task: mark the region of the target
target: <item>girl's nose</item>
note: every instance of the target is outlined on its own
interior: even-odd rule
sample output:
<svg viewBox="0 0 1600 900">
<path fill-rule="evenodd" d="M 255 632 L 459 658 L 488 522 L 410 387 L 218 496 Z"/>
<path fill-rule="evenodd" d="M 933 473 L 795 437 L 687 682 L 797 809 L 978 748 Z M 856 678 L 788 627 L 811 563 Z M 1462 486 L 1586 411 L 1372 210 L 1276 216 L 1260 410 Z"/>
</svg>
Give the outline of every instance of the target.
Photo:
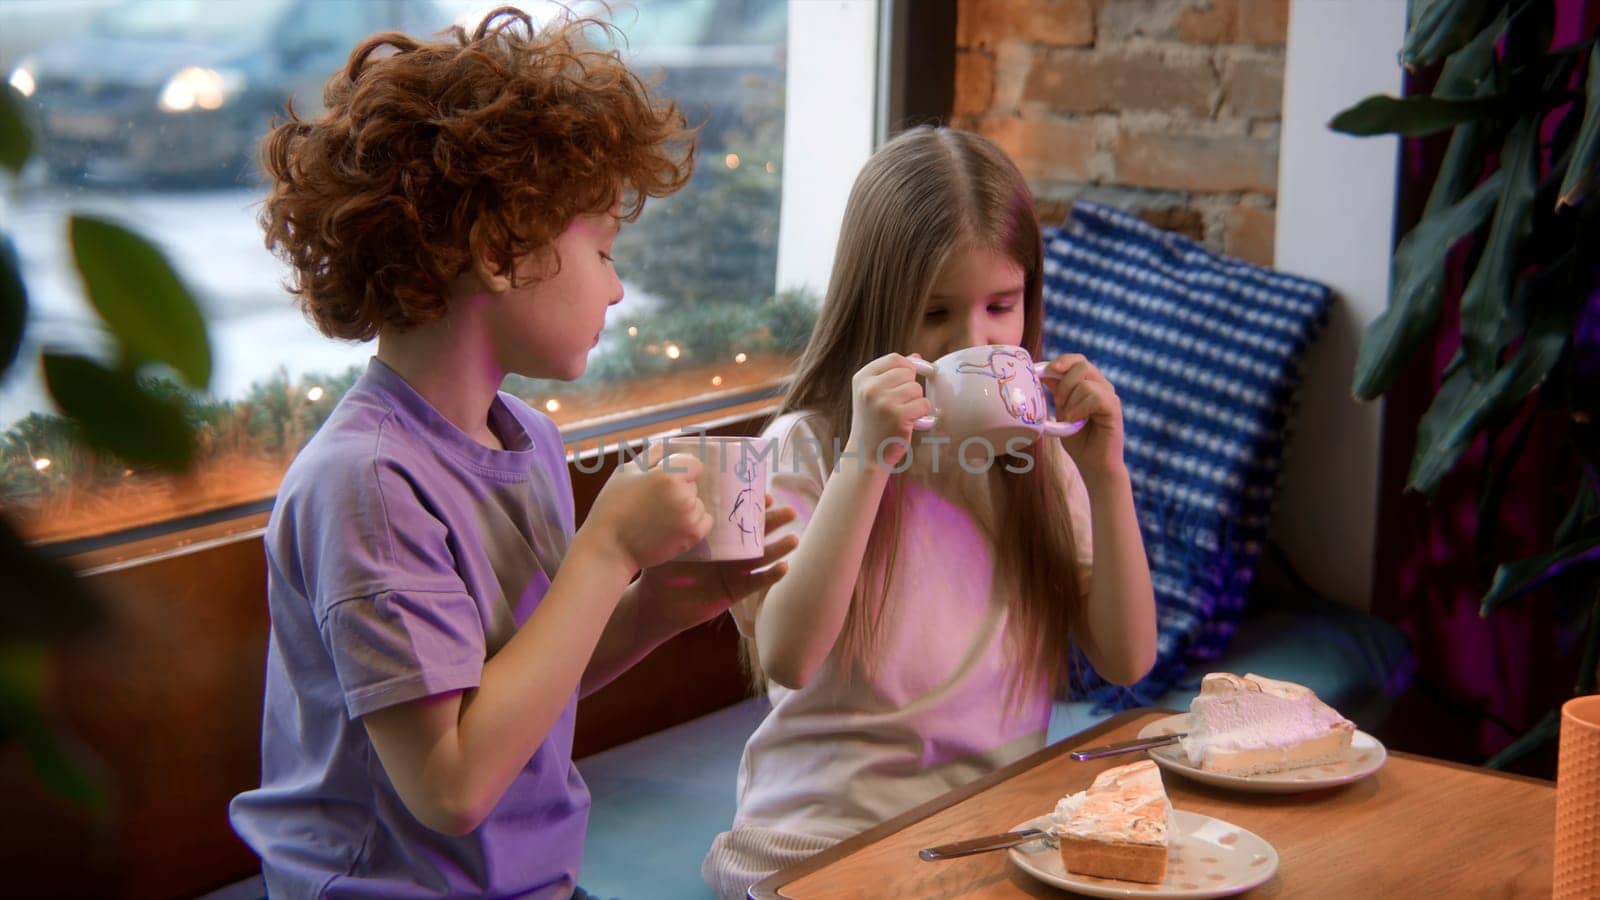
<svg viewBox="0 0 1600 900">
<path fill-rule="evenodd" d="M 952 336 L 953 345 L 948 348 L 947 352 L 974 346 L 982 342 L 982 332 L 978 325 L 970 320 L 962 321 L 960 327 L 955 330 Z"/>
</svg>

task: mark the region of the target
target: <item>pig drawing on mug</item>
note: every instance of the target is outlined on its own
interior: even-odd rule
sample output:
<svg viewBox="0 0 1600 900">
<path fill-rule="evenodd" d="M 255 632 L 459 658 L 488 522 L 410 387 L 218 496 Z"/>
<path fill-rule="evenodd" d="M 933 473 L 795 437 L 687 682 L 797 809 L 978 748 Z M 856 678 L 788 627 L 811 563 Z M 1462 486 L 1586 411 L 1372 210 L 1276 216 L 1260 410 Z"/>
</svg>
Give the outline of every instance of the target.
<svg viewBox="0 0 1600 900">
<path fill-rule="evenodd" d="M 737 560 L 757 558 L 764 552 L 767 481 L 771 442 L 761 438 L 697 435 L 667 438 L 669 451 L 697 457 L 703 462 L 697 488 L 713 523 L 710 534 L 677 558 L 696 560 Z"/>
<path fill-rule="evenodd" d="M 995 348 L 990 354 L 986 364 L 962 363 L 957 371 L 986 375 L 999 381 L 1001 398 L 1008 412 L 1015 418 L 1028 425 L 1039 425 L 1047 420 L 1047 413 L 1041 406 L 1043 391 L 1038 377 L 1033 370 L 1032 359 L 1017 351 Z M 1023 378 L 1029 380 L 1024 384 L 1013 383 Z"/>
<path fill-rule="evenodd" d="M 745 486 L 738 491 L 727 519 L 739 529 L 742 543 L 752 543 L 759 548 L 764 532 L 762 527 L 763 507 L 763 497 L 758 494 L 754 486 L 757 476 L 756 468 L 747 453 L 742 453 L 734 468 L 734 474 Z"/>
<path fill-rule="evenodd" d="M 1082 429 L 1084 421 L 1062 422 L 1052 419 L 1041 378 L 1060 377 L 1047 371 L 1047 364 L 1034 362 L 1025 347 L 995 344 L 963 348 L 930 362 L 917 357 L 910 360 L 912 366 L 925 380 L 925 391 L 934 408 L 933 414 L 917 419 L 912 428 L 921 431 L 937 429 L 959 440 L 985 438 L 995 447 L 1005 446 L 1009 454 L 1014 443 L 1031 444 L 1043 435 L 1068 436 Z"/>
</svg>

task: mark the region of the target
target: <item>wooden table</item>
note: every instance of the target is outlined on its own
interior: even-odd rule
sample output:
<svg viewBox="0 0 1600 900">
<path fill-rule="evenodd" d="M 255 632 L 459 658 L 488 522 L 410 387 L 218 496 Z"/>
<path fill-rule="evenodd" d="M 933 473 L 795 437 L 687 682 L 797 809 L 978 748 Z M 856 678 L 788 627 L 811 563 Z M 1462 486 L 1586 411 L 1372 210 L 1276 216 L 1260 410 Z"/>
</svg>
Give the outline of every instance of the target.
<svg viewBox="0 0 1600 900">
<path fill-rule="evenodd" d="M 1219 818 L 1259 834 L 1277 848 L 1281 863 L 1274 878 L 1247 895 L 1251 897 L 1547 897 L 1551 894 L 1555 783 L 1391 751 L 1383 770 L 1352 785 L 1292 795 L 1245 794 L 1208 786 L 1162 771 L 1173 806 Z M 750 890 L 754 898 L 1001 898 L 1065 896 L 1061 890 L 1036 880 L 1010 863 L 1005 850 L 934 863 L 918 859 L 920 848 L 1008 830 L 1027 819 L 1050 812 L 1061 796 L 1084 789 L 1099 771 L 1144 757 L 1132 754 L 1079 763 L 1066 756 L 1069 749 L 1131 739 L 1149 722 L 1170 712 L 1134 709 L 1045 749 L 998 772 L 951 792 L 762 881 Z"/>
</svg>

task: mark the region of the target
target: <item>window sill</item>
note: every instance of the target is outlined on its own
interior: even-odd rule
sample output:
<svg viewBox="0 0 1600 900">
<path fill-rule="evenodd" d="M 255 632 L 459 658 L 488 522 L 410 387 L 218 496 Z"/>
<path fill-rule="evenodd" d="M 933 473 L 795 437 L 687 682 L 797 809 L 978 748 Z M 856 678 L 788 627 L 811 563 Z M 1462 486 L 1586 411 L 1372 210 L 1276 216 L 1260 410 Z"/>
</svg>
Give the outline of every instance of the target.
<svg viewBox="0 0 1600 900">
<path fill-rule="evenodd" d="M 781 379 L 753 387 L 699 396 L 683 402 L 655 406 L 618 415 L 572 422 L 561 429 L 573 478 L 580 521 L 593 496 L 584 487 L 609 474 L 609 464 L 596 473 L 582 473 L 575 464 L 616 452 L 618 445 L 680 433 L 692 427 L 714 433 L 753 433 L 777 409 L 785 382 Z M 262 537 L 274 498 L 269 497 L 255 502 L 214 510 L 181 519 L 38 545 L 42 553 L 60 559 L 85 576 L 99 574 Z"/>
</svg>

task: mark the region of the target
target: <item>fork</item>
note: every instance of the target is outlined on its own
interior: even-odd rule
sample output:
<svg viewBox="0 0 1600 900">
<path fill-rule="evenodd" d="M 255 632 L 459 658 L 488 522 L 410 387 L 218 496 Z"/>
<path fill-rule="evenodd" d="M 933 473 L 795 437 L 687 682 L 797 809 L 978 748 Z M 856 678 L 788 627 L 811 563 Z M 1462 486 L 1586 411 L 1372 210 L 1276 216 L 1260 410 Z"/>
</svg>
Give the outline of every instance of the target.
<svg viewBox="0 0 1600 900">
<path fill-rule="evenodd" d="M 922 860 L 931 861 L 955 858 L 1015 846 L 1033 841 L 1043 841 L 1047 846 L 1056 847 L 1058 842 L 1054 832 L 1036 828 L 1026 828 L 1020 830 L 970 839 L 923 849 L 918 854 Z"/>
</svg>

